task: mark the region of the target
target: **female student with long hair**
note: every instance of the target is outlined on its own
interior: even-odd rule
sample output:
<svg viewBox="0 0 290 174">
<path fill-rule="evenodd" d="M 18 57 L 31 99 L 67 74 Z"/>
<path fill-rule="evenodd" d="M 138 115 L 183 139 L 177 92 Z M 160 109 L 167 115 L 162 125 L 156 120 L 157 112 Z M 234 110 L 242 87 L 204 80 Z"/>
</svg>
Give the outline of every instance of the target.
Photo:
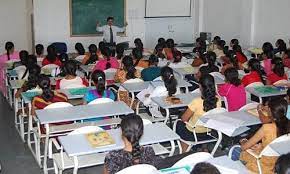
<svg viewBox="0 0 290 174">
<path fill-rule="evenodd" d="M 142 52 L 143 51 L 139 49 L 141 48 L 134 48 L 132 51 L 132 55 L 134 63 L 135 68 L 136 67 L 147 68 L 149 66 L 149 62 L 146 60 L 144 60 Z"/>
<path fill-rule="evenodd" d="M 225 70 L 225 79 L 226 83 L 221 85 L 218 87 L 218 91 L 219 95 L 226 98 L 228 104 L 227 108 L 229 112 L 238 110 L 243 106 L 246 104 L 246 93 L 245 88 L 241 83 L 238 72 L 235 68 L 229 68 Z"/>
<path fill-rule="evenodd" d="M 21 63 L 20 67 L 19 65 L 15 68 L 14 69 L 16 70 L 18 77 L 18 79 L 23 80 L 27 80 L 30 71 L 29 70 L 31 66 L 32 68 L 32 66 L 37 64 L 37 59 L 35 55 L 28 55 L 28 52 L 24 51 L 26 52 L 24 56 L 20 54 L 21 56 L 20 55 L 21 59 Z M 19 52 L 21 53 L 23 51 Z"/>
<path fill-rule="evenodd" d="M 234 51 L 230 50 L 226 53 L 226 58 L 229 60 L 228 63 L 224 63 L 223 67 L 222 68 L 220 71 L 223 75 L 224 73 L 228 68 L 232 68 L 232 67 L 236 69 L 237 70 L 243 70 L 243 66 L 242 65 L 238 60 L 236 54 L 235 55 Z"/>
<path fill-rule="evenodd" d="M 33 64 L 27 67 L 28 69 L 29 74 L 28 77 L 27 81 L 25 82 L 24 83 L 20 89 L 16 91 L 15 97 L 18 98 L 20 97 L 22 92 L 25 92 L 29 90 L 40 90 L 38 86 L 38 79 L 40 75 L 41 69 L 37 64 Z"/>
<path fill-rule="evenodd" d="M 265 73 L 262 66 L 260 64 L 259 60 L 255 59 L 251 59 L 248 61 L 248 65 L 250 73 L 246 75 L 242 78 L 242 83 L 245 87 L 255 82 L 263 82 L 261 83 L 265 84 L 265 81 L 263 76 L 265 76 Z"/>
<path fill-rule="evenodd" d="M 124 56 L 124 48 L 122 44 L 117 44 L 116 47 L 116 57 L 118 60 L 122 60 L 122 59 Z"/>
<path fill-rule="evenodd" d="M 286 74 L 284 69 L 284 65 L 281 58 L 275 58 L 273 59 L 272 60 L 272 67 L 273 65 L 272 73 L 270 73 L 267 77 L 267 84 L 270 85 L 271 85 L 280 80 L 287 80 L 288 78 Z"/>
<path fill-rule="evenodd" d="M 74 88 L 85 87 L 89 85 L 86 79 L 76 76 L 77 66 L 75 62 L 76 61 L 70 60 L 66 62 L 63 68 L 65 75 L 66 76 L 62 79 L 56 81 L 56 89 L 61 89 Z"/>
<path fill-rule="evenodd" d="M 206 139 L 207 137 L 207 128 L 206 128 L 202 126 L 197 126 L 193 129 L 193 128 L 198 120 L 202 115 L 208 111 L 218 107 L 221 107 L 221 102 L 219 98 L 217 96 L 214 79 L 210 74 L 206 74 L 201 77 L 199 81 L 200 85 L 201 96 L 196 98 L 189 104 L 187 109 L 181 117 L 181 121 L 178 121 L 176 127 L 176 131 L 179 136 L 184 140 L 190 141 L 194 141 L 193 131 L 197 133 L 199 139 Z M 182 151 L 185 152 L 188 147 L 188 145 L 184 143 L 181 142 L 182 147 Z"/>
<path fill-rule="evenodd" d="M 168 60 L 172 60 L 174 57 L 174 52 L 178 50 L 175 48 L 175 44 L 173 39 L 167 39 L 166 42 L 166 47 L 164 48 L 164 52 L 166 57 Z"/>
<path fill-rule="evenodd" d="M 128 80 L 130 79 L 139 78 L 141 77 L 141 75 L 140 71 L 136 70 L 134 64 L 132 57 L 128 56 L 125 56 L 122 61 L 122 63 L 121 68 L 117 70 L 115 77 L 115 82 L 119 83 L 123 83 Z"/>
<path fill-rule="evenodd" d="M 170 62 L 168 66 L 172 68 L 183 68 L 188 66 L 190 64 L 186 64 L 188 63 L 182 60 L 182 53 L 179 51 L 175 51 L 173 56 L 173 60 L 174 61 Z"/>
<path fill-rule="evenodd" d="M 285 52 L 284 56 L 283 57 L 283 63 L 285 67 L 290 68 L 290 49 L 287 49 Z"/>
<path fill-rule="evenodd" d="M 120 125 L 122 133 L 121 135 L 124 143 L 124 148 L 120 150 L 111 151 L 106 155 L 105 159 L 104 170 L 103 174 L 114 174 L 123 169 L 130 166 L 138 164 L 147 164 L 151 165 L 156 166 L 160 158 L 156 156 L 152 147 L 150 146 L 140 146 L 140 140 L 143 134 L 144 128 L 143 122 L 140 116 L 132 114 L 123 118 Z"/>
<path fill-rule="evenodd" d="M 263 52 L 262 56 L 262 60 L 261 64 L 263 68 L 264 66 L 264 70 L 267 76 L 268 75 L 270 74 L 272 70 L 272 66 L 271 61 L 274 57 L 274 53 L 273 46 L 271 43 L 267 42 L 263 44 L 262 48 Z"/>
<path fill-rule="evenodd" d="M 34 56 L 36 56 L 38 61 L 43 61 L 44 57 L 45 59 L 44 52 L 44 46 L 41 44 L 37 44 L 35 47 L 35 51 L 36 55 Z"/>
<path fill-rule="evenodd" d="M 194 67 L 199 67 L 201 65 L 206 63 L 206 60 L 204 54 L 206 51 L 206 50 L 200 47 L 197 47 L 195 50 L 196 55 L 191 65 Z"/>
<path fill-rule="evenodd" d="M 85 103 L 88 103 L 96 99 L 101 98 L 109 98 L 113 100 L 115 100 L 115 96 L 113 92 L 111 90 L 107 89 L 106 88 L 106 79 L 105 74 L 103 71 L 99 70 L 96 70 L 92 73 L 91 78 L 92 80 L 96 88 L 96 89 L 89 90 L 85 95 L 84 99 Z"/>
<path fill-rule="evenodd" d="M 237 58 L 238 62 L 242 64 L 246 62 L 247 62 L 247 58 L 242 51 L 242 49 L 240 45 L 233 45 L 233 50 Z"/>
<path fill-rule="evenodd" d="M 111 56 L 111 50 L 107 47 L 106 46 L 103 50 L 102 54 L 104 57 L 104 59 L 100 60 L 99 60 L 94 69 L 95 70 L 97 69 L 103 71 L 111 68 L 116 69 L 118 69 L 120 66 L 118 60 L 114 57 Z"/>
<path fill-rule="evenodd" d="M 64 94 L 63 93 L 51 90 L 50 80 L 49 77 L 48 77 L 44 75 L 40 75 L 39 79 L 38 80 L 38 85 L 42 90 L 43 91 L 41 95 L 34 97 L 32 101 L 32 114 L 35 115 L 35 110 L 38 109 L 42 109 L 49 105 L 53 103 L 60 102 L 67 102 L 68 100 L 67 96 Z"/>
<path fill-rule="evenodd" d="M 278 39 L 275 44 L 276 48 L 275 48 L 273 53 L 276 54 L 278 53 L 282 55 L 283 54 L 284 54 L 287 49 L 286 42 L 285 44 L 284 40 L 280 39 Z"/>
<path fill-rule="evenodd" d="M 219 68 L 215 65 L 216 59 L 216 54 L 213 52 L 209 51 L 204 55 L 206 60 L 207 64 L 201 66 L 197 74 L 196 75 L 196 79 L 198 79 L 203 76 L 203 75 L 208 74 L 212 72 L 219 72 Z"/>
<path fill-rule="evenodd" d="M 82 63 L 84 65 L 92 64 L 96 63 L 96 62 L 98 59 L 97 50 L 98 52 L 97 46 L 95 44 L 91 44 L 90 46 L 89 44 L 89 54 L 88 54 L 83 58 Z"/>
<path fill-rule="evenodd" d="M 241 153 L 240 160 L 246 163 L 246 167 L 253 172 L 258 172 L 258 168 L 256 158 L 249 154 L 246 150 L 251 149 L 257 154 L 258 154 L 271 142 L 276 138 L 285 134 L 290 133 L 290 126 L 289 121 L 286 116 L 288 104 L 286 100 L 282 98 L 274 98 L 269 101 L 269 107 L 270 111 L 269 114 L 273 118 L 272 122 L 267 124 L 263 124 L 261 128 L 248 140 L 243 138 L 240 142 L 241 144 Z M 263 156 L 260 160 L 261 165 L 263 174 L 272 174 L 275 163 L 277 157 L 269 157 Z"/>
<path fill-rule="evenodd" d="M 43 66 L 50 64 L 54 64 L 59 66 L 63 65 L 62 64 L 57 55 L 55 46 L 51 45 L 50 44 L 47 48 L 47 56 L 43 59 L 42 63 L 42 67 Z"/>
<path fill-rule="evenodd" d="M 158 77 L 160 76 L 161 69 L 162 68 L 158 67 L 158 61 L 159 63 L 158 57 L 152 54 L 149 58 L 149 67 L 142 70 L 141 73 L 142 79 L 145 81 L 152 81 Z"/>
<path fill-rule="evenodd" d="M 235 38 L 231 40 L 230 43 L 230 47 L 233 51 L 233 47 L 236 45 L 239 45 L 239 40 Z"/>
<path fill-rule="evenodd" d="M 82 61 L 86 55 L 85 49 L 84 48 L 82 44 L 83 43 L 79 43 L 79 42 L 75 44 L 75 48 L 76 52 L 75 55 L 75 59 L 81 62 L 82 62 Z"/>
</svg>

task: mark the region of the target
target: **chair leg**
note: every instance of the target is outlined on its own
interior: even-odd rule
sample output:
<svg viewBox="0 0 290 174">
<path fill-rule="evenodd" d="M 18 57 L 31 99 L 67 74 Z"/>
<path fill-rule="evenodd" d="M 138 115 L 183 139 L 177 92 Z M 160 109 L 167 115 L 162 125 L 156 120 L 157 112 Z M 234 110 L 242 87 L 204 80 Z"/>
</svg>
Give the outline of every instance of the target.
<svg viewBox="0 0 290 174">
<path fill-rule="evenodd" d="M 54 162 L 56 161 L 53 162 L 55 174 L 59 174 L 59 170 L 56 163 Z"/>
<path fill-rule="evenodd" d="M 259 174 L 263 174 L 262 169 L 260 162 L 259 158 L 258 160 L 257 158 L 257 164 L 259 172 Z"/>
</svg>

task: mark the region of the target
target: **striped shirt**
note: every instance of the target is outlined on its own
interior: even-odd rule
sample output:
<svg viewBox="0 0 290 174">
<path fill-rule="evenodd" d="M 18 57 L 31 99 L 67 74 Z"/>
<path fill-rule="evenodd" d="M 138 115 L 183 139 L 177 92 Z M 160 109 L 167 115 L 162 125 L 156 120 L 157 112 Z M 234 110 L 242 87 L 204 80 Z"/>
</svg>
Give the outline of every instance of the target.
<svg viewBox="0 0 290 174">
<path fill-rule="evenodd" d="M 43 109 L 47 106 L 53 103 L 60 102 L 67 102 L 68 100 L 67 96 L 65 94 L 58 92 L 54 91 L 54 97 L 49 101 L 45 101 L 41 95 L 34 97 L 33 102 L 32 100 L 32 105 L 37 109 Z"/>
</svg>

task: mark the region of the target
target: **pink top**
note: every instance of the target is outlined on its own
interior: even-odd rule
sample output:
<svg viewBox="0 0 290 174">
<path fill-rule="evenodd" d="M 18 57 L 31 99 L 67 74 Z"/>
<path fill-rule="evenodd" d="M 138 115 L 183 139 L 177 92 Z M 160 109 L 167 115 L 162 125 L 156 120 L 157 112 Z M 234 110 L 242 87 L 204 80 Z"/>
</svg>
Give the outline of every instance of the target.
<svg viewBox="0 0 290 174">
<path fill-rule="evenodd" d="M 266 75 L 268 75 L 272 73 L 272 66 L 271 59 L 267 59 L 263 60 L 264 67 L 263 65 L 264 68 L 264 72 L 265 70 Z"/>
<path fill-rule="evenodd" d="M 11 54 L 10 54 L 9 58 L 10 56 L 10 60 L 19 60 L 19 52 L 15 51 Z M 0 56 L 0 63 L 6 63 L 4 62 L 8 61 L 8 57 L 6 53 Z"/>
<path fill-rule="evenodd" d="M 105 59 L 99 60 L 94 69 L 94 70 L 98 70 L 97 69 L 102 71 L 106 70 L 106 65 L 108 62 L 112 65 L 111 66 L 110 68 L 117 69 L 120 67 L 118 60 L 114 57 L 111 57 L 109 61 L 106 60 L 108 59 Z"/>
<path fill-rule="evenodd" d="M 244 87 L 242 84 L 237 87 L 237 86 L 228 83 L 224 83 L 226 84 L 221 85 L 218 87 L 218 91 L 219 95 L 225 97 L 227 101 L 228 105 L 228 111 L 236 111 L 240 109 L 240 108 L 246 104 L 246 92 Z"/>
</svg>

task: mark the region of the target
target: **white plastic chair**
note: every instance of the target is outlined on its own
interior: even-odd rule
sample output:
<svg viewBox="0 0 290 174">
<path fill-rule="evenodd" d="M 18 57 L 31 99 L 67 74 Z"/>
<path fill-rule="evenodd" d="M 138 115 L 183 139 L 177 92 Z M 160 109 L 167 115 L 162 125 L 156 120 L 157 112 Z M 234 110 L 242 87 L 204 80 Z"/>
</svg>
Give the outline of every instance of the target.
<svg viewBox="0 0 290 174">
<path fill-rule="evenodd" d="M 59 145 L 58 141 L 54 138 L 49 141 L 53 143 L 53 144 L 59 152 L 52 155 L 53 160 L 54 164 L 54 169 L 56 174 L 61 173 L 62 173 L 62 171 L 67 169 L 74 168 L 74 160 L 65 153 L 64 152 L 63 147 Z M 87 167 L 103 164 L 105 157 L 106 153 L 96 153 L 98 154 L 87 155 L 83 155 L 79 157 L 78 158 L 78 165 L 77 169 Z M 69 135 L 73 135 L 86 134 L 96 132 L 103 131 L 103 129 L 97 126 L 86 126 L 76 129 L 68 134 Z"/>
<path fill-rule="evenodd" d="M 110 69 L 104 70 L 104 71 L 106 78 L 107 82 L 109 80 L 114 80 L 115 75 L 117 71 L 117 69 L 111 68 Z"/>
<path fill-rule="evenodd" d="M 193 131 L 192 133 L 194 138 L 194 141 L 188 141 L 181 139 L 182 142 L 188 145 L 188 148 L 186 150 L 187 153 L 194 145 L 205 144 L 214 142 L 218 140 L 218 138 L 212 135 L 211 136 L 211 132 L 207 132 L 207 135 L 212 138 L 211 139 L 200 141 L 198 139 L 198 135 L 195 131 L 195 129 L 197 125 L 202 126 L 203 124 L 202 122 L 198 120 L 194 126 L 190 125 L 187 123 L 185 124 L 191 127 L 192 127 Z M 227 112 L 227 110 L 223 108 L 215 108 L 205 113 L 203 116 L 208 115 L 216 114 L 220 113 Z M 176 131 L 176 128 L 177 122 L 180 120 L 176 120 L 174 123 L 173 127 L 173 131 L 177 132 Z M 213 154 L 214 154 L 216 149 L 214 149 L 212 153 Z"/>
<path fill-rule="evenodd" d="M 42 156 L 40 150 L 40 143 L 42 138 L 45 138 L 45 134 L 42 134 L 41 131 L 41 127 L 39 122 L 36 117 L 33 117 L 36 123 L 37 123 L 37 127 L 33 128 L 31 131 L 33 132 L 35 144 L 35 154 L 39 164 L 41 164 L 41 158 Z M 74 106 L 69 103 L 65 102 L 55 102 L 57 103 L 53 103 L 45 107 L 44 109 L 50 109 L 61 108 L 68 107 L 72 107 Z M 45 144 L 45 146 L 48 146 L 49 152 L 50 155 L 52 150 L 52 149 L 50 144 Z M 50 135 L 51 137 L 54 135 Z M 52 132 L 51 132 L 52 134 L 54 133 Z M 57 134 L 60 135 L 62 134 Z M 58 133 L 60 133 L 59 131 Z"/>
<path fill-rule="evenodd" d="M 260 160 L 262 157 L 263 156 L 271 156 L 275 157 L 275 156 L 277 157 L 281 155 L 275 151 L 276 150 L 271 148 L 271 144 L 277 143 L 285 141 L 289 141 L 290 139 L 290 135 L 288 134 L 285 135 L 283 135 L 279 137 L 274 140 L 263 149 L 260 154 L 256 154 L 253 150 L 249 149 L 247 151 L 249 154 L 256 158 L 257 162 L 257 165 L 259 170 L 259 174 L 262 174 L 262 167 L 260 161 Z"/>
<path fill-rule="evenodd" d="M 273 85 L 275 86 L 284 85 L 288 83 L 288 81 L 284 79 L 282 80 L 280 80 L 274 83 Z"/>
<path fill-rule="evenodd" d="M 194 90 L 190 93 L 195 94 L 200 94 L 201 92 L 199 88 L 198 88 Z"/>
<path fill-rule="evenodd" d="M 99 98 L 97 99 L 96 99 L 88 103 L 90 105 L 98 104 L 107 103 L 113 102 L 115 101 L 109 98 Z"/>
<path fill-rule="evenodd" d="M 248 85 L 245 87 L 246 91 L 247 103 L 251 102 L 251 95 L 247 90 L 248 88 L 255 87 L 263 86 L 265 85 L 261 82 L 256 82 L 252 83 Z"/>
<path fill-rule="evenodd" d="M 189 166 L 193 166 L 195 164 L 206 161 L 210 159 L 213 159 L 213 157 L 210 153 L 204 152 L 199 152 L 192 154 L 185 157 L 175 163 L 172 167 L 182 167 L 187 165 Z"/>
<path fill-rule="evenodd" d="M 254 103 L 249 103 L 240 108 L 239 111 L 245 111 L 250 109 L 257 108 L 257 106 L 260 104 L 256 102 L 252 102 Z"/>
<path fill-rule="evenodd" d="M 82 88 L 86 88 L 86 86 L 82 84 L 72 84 L 68 86 L 66 86 L 62 89 L 71 89 Z"/>
<path fill-rule="evenodd" d="M 151 174 L 158 173 L 158 171 L 154 166 L 146 164 L 137 164 L 139 165 L 134 165 L 126 168 L 116 173 L 117 174 L 137 174 L 135 173 L 142 174 Z"/>
<path fill-rule="evenodd" d="M 209 74 L 215 77 L 217 77 L 223 80 L 225 80 L 224 74 L 223 76 L 220 72 L 212 72 L 210 73 Z"/>
</svg>

